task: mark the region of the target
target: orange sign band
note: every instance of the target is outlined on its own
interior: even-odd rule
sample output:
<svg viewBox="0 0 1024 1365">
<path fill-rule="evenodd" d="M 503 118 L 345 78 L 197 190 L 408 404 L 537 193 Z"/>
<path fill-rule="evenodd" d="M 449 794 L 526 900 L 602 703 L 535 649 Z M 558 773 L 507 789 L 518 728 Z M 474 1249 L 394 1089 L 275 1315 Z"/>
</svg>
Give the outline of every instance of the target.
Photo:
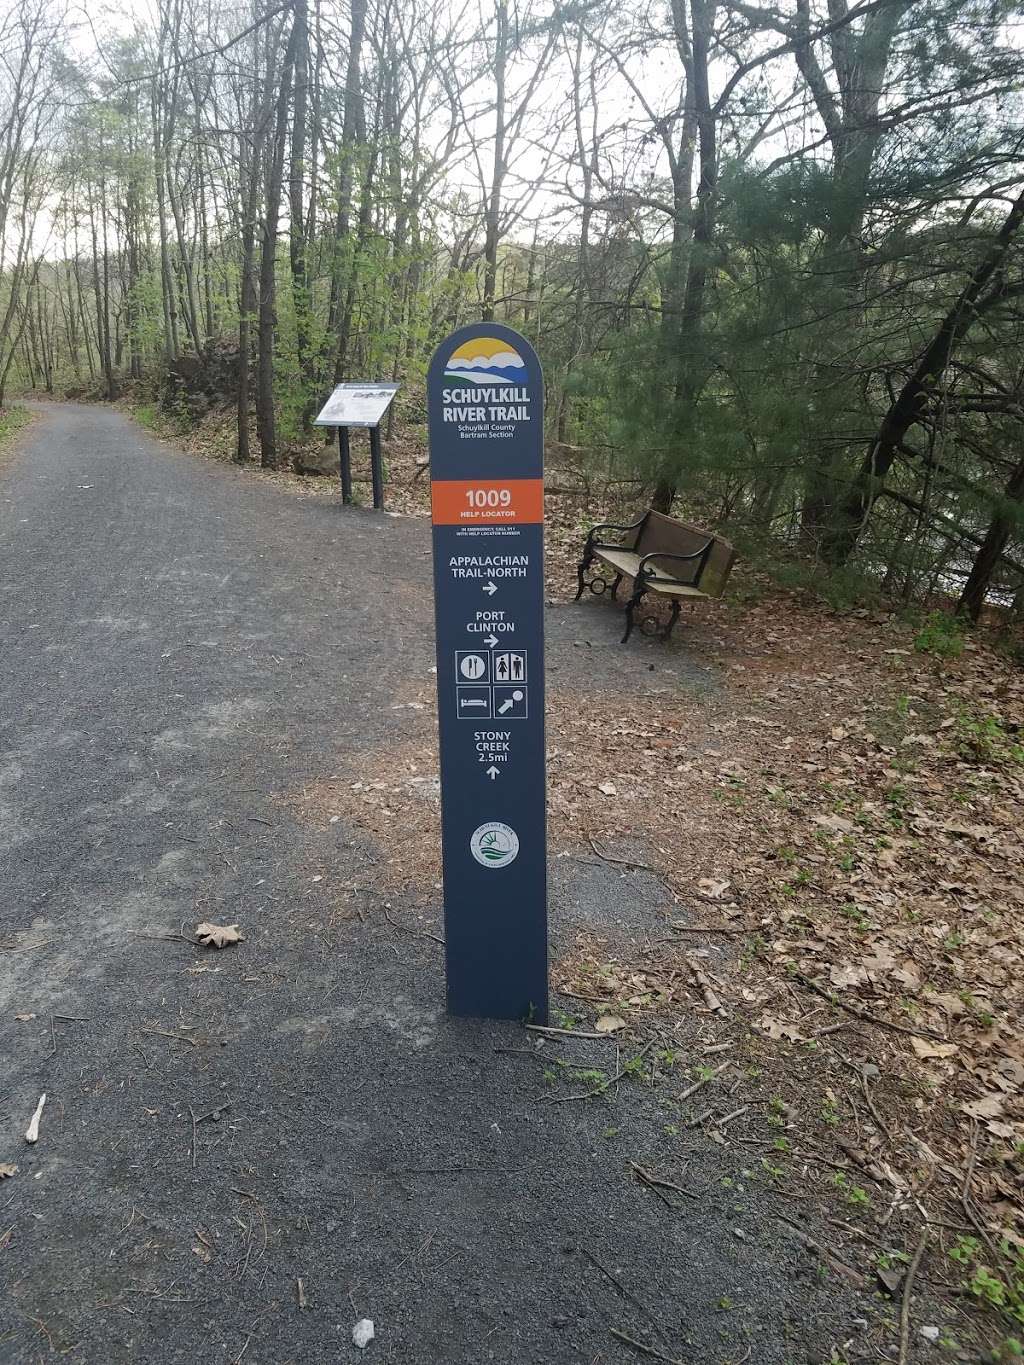
<svg viewBox="0 0 1024 1365">
<path fill-rule="evenodd" d="M 543 479 L 479 480 L 440 480 L 432 482 L 432 522 L 438 525 L 471 525 L 534 524 L 543 523 Z"/>
</svg>

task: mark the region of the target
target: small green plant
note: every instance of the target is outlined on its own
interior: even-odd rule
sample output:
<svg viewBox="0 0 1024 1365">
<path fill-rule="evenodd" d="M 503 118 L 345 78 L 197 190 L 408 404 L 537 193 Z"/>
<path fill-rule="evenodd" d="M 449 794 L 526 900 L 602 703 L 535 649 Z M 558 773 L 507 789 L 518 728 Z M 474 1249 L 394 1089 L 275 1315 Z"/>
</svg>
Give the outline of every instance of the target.
<svg viewBox="0 0 1024 1365">
<path fill-rule="evenodd" d="M 597 1068 L 582 1068 L 572 1070 L 570 1074 L 573 1081 L 592 1088 L 596 1088 L 606 1085 L 608 1081 L 606 1072 Z"/>
<path fill-rule="evenodd" d="M 834 1100 L 830 1098 L 826 1098 L 822 1104 L 820 1116 L 823 1122 L 830 1126 L 838 1126 L 840 1122 L 840 1117 Z"/>
<path fill-rule="evenodd" d="M 771 1126 L 777 1128 L 786 1128 L 786 1103 L 778 1096 L 773 1096 L 768 1105 L 767 1123 Z"/>
<path fill-rule="evenodd" d="M 931 654 L 939 658 L 949 659 L 959 657 L 963 652 L 965 646 L 964 633 L 964 624 L 961 618 L 942 611 L 934 611 L 927 616 L 914 640 L 914 647 L 917 652 Z"/>
<path fill-rule="evenodd" d="M 1016 733 L 1007 729 L 998 717 L 990 715 L 975 717 L 965 710 L 961 710 L 956 717 L 955 732 L 956 746 L 962 758 L 985 764 L 1024 763 L 1024 747 Z"/>
<path fill-rule="evenodd" d="M 840 907 L 840 913 L 853 921 L 858 929 L 866 930 L 871 927 L 870 920 L 862 907 L 853 902 L 849 902 Z"/>
<path fill-rule="evenodd" d="M 963 1236 L 949 1249 L 948 1256 L 963 1268 L 965 1275 L 964 1286 L 975 1299 L 1019 1324 L 1024 1324 L 1024 1251 L 1005 1240 L 1000 1244 L 1001 1260 L 996 1270 L 979 1259 L 983 1250 L 980 1240 L 971 1236 Z"/>
</svg>

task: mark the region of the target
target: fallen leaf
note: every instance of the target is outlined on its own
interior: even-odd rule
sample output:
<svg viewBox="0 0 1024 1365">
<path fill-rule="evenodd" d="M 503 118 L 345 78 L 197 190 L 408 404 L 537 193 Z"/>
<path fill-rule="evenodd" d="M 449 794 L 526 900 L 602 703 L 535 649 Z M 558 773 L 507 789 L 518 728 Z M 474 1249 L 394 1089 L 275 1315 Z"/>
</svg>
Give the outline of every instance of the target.
<svg viewBox="0 0 1024 1365">
<path fill-rule="evenodd" d="M 17 1173 L 18 1169 L 17 1165 L 10 1163 L 0 1163 L 0 1179 L 11 1177 Z"/>
<path fill-rule="evenodd" d="M 981 1120 L 995 1119 L 1001 1117 L 1003 1113 L 1004 1098 L 999 1092 L 990 1092 L 980 1099 L 961 1105 L 962 1111 L 971 1117 Z"/>
<path fill-rule="evenodd" d="M 830 981 L 835 986 L 841 989 L 860 986 L 867 981 L 867 973 L 864 968 L 847 963 L 832 965 L 829 972 Z"/>
<path fill-rule="evenodd" d="M 598 789 L 602 794 L 610 796 L 613 795 L 617 795 L 617 788 L 612 782 L 604 782 L 599 784 L 598 785 Z"/>
<path fill-rule="evenodd" d="M 876 1269 L 877 1278 L 890 1295 L 894 1295 L 905 1277 L 906 1272 L 904 1268 L 897 1265 L 889 1267 Z"/>
<path fill-rule="evenodd" d="M 596 1031 L 602 1033 L 613 1033 L 625 1027 L 625 1021 L 619 1016 L 611 1013 L 601 1015 L 597 1020 L 595 1026 Z"/>
<path fill-rule="evenodd" d="M 1017 1135 L 1017 1129 L 1011 1124 L 992 1120 L 986 1121 L 986 1129 L 995 1136 L 1005 1139 L 1015 1139 Z"/>
<path fill-rule="evenodd" d="M 857 827 L 853 821 L 837 815 L 829 815 L 825 816 L 817 815 L 814 819 L 814 823 L 820 826 L 831 829 L 837 832 L 846 834 L 853 833 Z"/>
<path fill-rule="evenodd" d="M 729 887 L 730 883 L 724 880 L 710 879 L 707 878 L 698 880 L 698 888 L 709 898 L 714 899 L 718 899 L 722 898 Z"/>
<path fill-rule="evenodd" d="M 923 1060 L 935 1058 L 947 1058 L 956 1054 L 959 1046 L 955 1043 L 931 1043 L 921 1037 L 913 1036 L 911 1042 L 914 1051 L 919 1058 Z"/>
<path fill-rule="evenodd" d="M 34 1019 L 37 1017 L 35 1013 L 19 1013 L 14 1016 L 16 1021 L 23 1022 L 29 1021 Z"/>
<path fill-rule="evenodd" d="M 196 932 L 198 940 L 206 946 L 211 946 L 219 948 L 245 940 L 240 932 L 237 925 L 224 926 L 205 922 L 197 925 Z"/>
<path fill-rule="evenodd" d="M 770 1015 L 763 1015 L 760 1021 L 760 1027 L 771 1039 L 776 1040 L 785 1039 L 792 1042 L 806 1041 L 805 1037 L 795 1025 L 788 1024 Z"/>
</svg>

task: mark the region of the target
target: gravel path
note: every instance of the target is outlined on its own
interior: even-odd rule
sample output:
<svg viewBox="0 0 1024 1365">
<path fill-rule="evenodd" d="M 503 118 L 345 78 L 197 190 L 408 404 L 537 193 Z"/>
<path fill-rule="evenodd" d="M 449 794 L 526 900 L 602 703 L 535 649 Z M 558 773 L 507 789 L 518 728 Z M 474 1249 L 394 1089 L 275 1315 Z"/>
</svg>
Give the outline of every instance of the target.
<svg viewBox="0 0 1024 1365">
<path fill-rule="evenodd" d="M 333 914 L 332 885 L 357 857 L 359 831 L 302 824 L 278 798 L 324 776 L 332 754 L 356 759 L 402 734 L 396 700 L 431 674 L 428 527 L 297 495 L 233 468 L 195 459 L 147 437 L 122 415 L 98 407 L 44 406 L 0 483 L 0 1159 L 20 1168 L 0 1185 L 0 1361 L 290 1362 L 385 1361 L 398 1365 L 612 1365 L 644 1359 L 612 1329 L 650 1345 L 662 1360 L 780 1365 L 825 1361 L 864 1310 L 817 1270 L 737 1152 L 688 1135 L 686 1189 L 667 1203 L 632 1178 L 630 1162 L 680 1170 L 669 1095 L 624 1083 L 616 1101 L 555 1103 L 531 1037 L 517 1027 L 445 1019 L 439 947 L 399 928 L 410 909 L 397 902 L 353 921 Z M 553 870 L 555 929 L 642 920 L 658 884 L 620 870 L 561 861 Z M 551 665 L 565 680 L 584 667 L 617 688 L 635 676 L 636 656 L 617 650 L 614 612 L 551 609 Z M 219 954 L 172 937 L 204 918 L 240 923 L 247 941 Z M 582 1066 L 605 1065 L 615 1043 L 567 1042 L 564 1054 Z M 373 1318 L 378 1336 L 362 1354 L 351 1344 L 355 1317 Z M 36 1147 L 21 1138 L 41 1091 L 48 1096 Z M 804 1221 L 807 1205 L 786 1203 L 779 1210 Z"/>
</svg>

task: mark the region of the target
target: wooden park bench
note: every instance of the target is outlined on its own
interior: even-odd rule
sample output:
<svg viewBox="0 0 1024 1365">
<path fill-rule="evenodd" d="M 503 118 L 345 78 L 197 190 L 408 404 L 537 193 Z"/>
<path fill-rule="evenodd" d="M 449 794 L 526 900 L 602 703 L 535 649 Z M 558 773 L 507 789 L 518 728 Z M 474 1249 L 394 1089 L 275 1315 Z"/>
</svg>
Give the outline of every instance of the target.
<svg viewBox="0 0 1024 1365">
<path fill-rule="evenodd" d="M 682 603 L 722 597 L 735 557 L 733 546 L 716 534 L 649 509 L 640 520 L 628 526 L 606 523 L 595 526 L 588 533 L 578 571 L 578 590 L 575 601 L 580 599 L 587 587 L 598 596 L 609 587 L 603 573 L 590 571 L 595 560 L 615 573 L 610 588 L 612 598 L 617 600 L 618 587 L 625 576 L 633 579 L 633 589 L 626 607 L 626 628 L 621 642 L 627 642 L 634 626 L 634 614 L 645 594 L 652 593 L 671 600 L 669 621 L 660 631 L 661 638 L 668 639 L 678 619 Z M 659 633 L 654 616 L 643 621 L 642 630 L 651 625 L 650 633 Z M 621 533 L 617 541 L 602 538 L 608 531 Z"/>
</svg>

